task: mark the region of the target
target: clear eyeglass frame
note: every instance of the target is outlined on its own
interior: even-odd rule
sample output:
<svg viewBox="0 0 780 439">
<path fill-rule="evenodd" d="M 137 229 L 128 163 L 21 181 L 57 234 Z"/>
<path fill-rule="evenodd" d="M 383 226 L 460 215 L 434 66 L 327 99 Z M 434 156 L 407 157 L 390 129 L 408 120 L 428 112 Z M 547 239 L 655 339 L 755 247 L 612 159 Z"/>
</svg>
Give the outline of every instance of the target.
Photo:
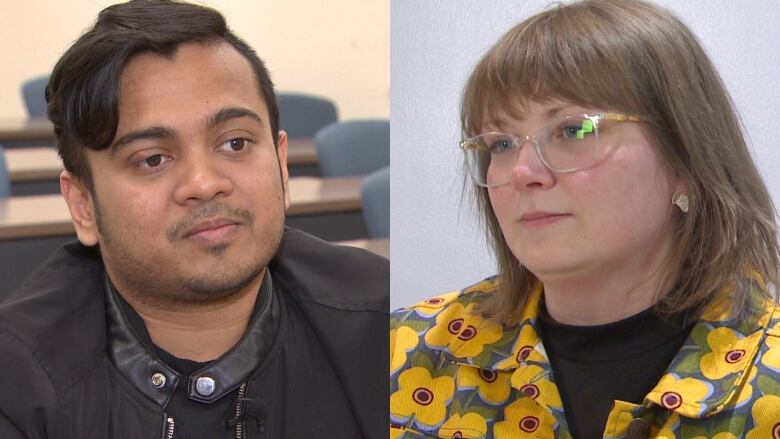
<svg viewBox="0 0 780 439">
<path fill-rule="evenodd" d="M 488 132 L 460 141 L 460 147 L 466 155 L 466 168 L 473 181 L 481 187 L 495 187 L 509 184 L 511 177 L 511 169 L 516 162 L 520 148 L 528 140 L 534 145 L 535 152 L 545 166 L 554 173 L 570 173 L 593 166 L 599 159 L 599 124 L 603 121 L 626 122 L 642 122 L 640 117 L 622 113 L 601 112 L 594 114 L 579 113 L 561 116 L 551 119 L 532 135 L 521 136 L 495 131 Z M 494 170 L 493 174 L 504 172 L 506 174 L 493 181 L 488 181 L 488 173 L 493 162 L 500 164 L 501 170 Z"/>
</svg>

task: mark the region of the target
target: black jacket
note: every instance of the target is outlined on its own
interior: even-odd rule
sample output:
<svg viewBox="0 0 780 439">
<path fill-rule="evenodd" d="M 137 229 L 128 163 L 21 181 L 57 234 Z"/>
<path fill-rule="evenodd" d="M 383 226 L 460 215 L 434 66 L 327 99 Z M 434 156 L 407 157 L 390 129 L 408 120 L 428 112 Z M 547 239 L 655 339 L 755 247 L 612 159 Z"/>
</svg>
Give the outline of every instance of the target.
<svg viewBox="0 0 780 439">
<path fill-rule="evenodd" d="M 117 309 L 106 298 L 105 271 L 98 251 L 73 242 L 60 249 L 0 306 L 0 438 L 101 439 L 164 438 L 166 430 L 165 399 L 156 400 L 138 389 L 148 384 L 148 376 L 115 364 L 117 358 L 133 356 L 126 351 L 140 351 L 134 338 L 110 314 Z M 286 229 L 279 250 L 269 266 L 273 282 L 294 303 L 316 334 L 339 380 L 365 438 L 387 438 L 388 388 L 387 384 L 388 350 L 389 265 L 387 260 L 360 250 L 332 245 L 293 229 Z M 229 378 L 232 371 L 222 371 Z"/>
</svg>

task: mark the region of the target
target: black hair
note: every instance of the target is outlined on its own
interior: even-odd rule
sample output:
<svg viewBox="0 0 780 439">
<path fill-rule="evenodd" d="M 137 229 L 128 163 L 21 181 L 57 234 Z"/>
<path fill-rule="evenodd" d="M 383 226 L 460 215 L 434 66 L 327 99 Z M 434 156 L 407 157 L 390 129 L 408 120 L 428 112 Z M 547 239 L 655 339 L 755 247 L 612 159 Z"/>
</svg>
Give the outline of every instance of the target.
<svg viewBox="0 0 780 439">
<path fill-rule="evenodd" d="M 120 78 L 125 67 L 134 56 L 146 52 L 153 52 L 171 58 L 181 44 L 191 42 L 205 43 L 215 41 L 226 41 L 248 60 L 255 74 L 259 89 L 268 109 L 274 146 L 278 139 L 279 115 L 273 83 L 264 64 L 253 49 L 228 28 L 224 17 L 212 8 L 172 0 L 134 0 L 129 2 L 110 6 L 100 12 L 93 27 L 84 34 L 68 49 L 55 66 L 46 89 L 47 114 L 53 124 L 57 148 L 66 169 L 82 181 L 89 191 L 94 189 L 91 174 L 83 149 L 102 150 L 108 148 L 115 138 L 119 119 L 118 111 Z"/>
</svg>

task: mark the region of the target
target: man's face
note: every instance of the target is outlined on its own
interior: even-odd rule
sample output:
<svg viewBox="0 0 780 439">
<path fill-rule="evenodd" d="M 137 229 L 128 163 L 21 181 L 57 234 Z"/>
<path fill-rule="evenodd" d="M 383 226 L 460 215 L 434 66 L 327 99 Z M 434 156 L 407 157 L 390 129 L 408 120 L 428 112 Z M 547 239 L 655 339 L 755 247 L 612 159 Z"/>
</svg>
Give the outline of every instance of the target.
<svg viewBox="0 0 780 439">
<path fill-rule="evenodd" d="M 226 42 L 205 44 L 191 43 L 181 45 L 171 59 L 152 53 L 141 54 L 130 61 L 121 76 L 118 129 L 113 145 L 104 151 L 86 151 L 93 177 L 94 191 L 85 204 L 94 212 L 94 224 L 77 225 L 80 239 L 86 244 L 99 243 L 109 276 L 121 291 L 161 303 L 206 303 L 225 298 L 256 284 L 262 271 L 277 249 L 281 238 L 287 201 L 286 136 L 280 132 L 278 154 L 273 144 L 268 112 L 249 62 Z"/>
</svg>

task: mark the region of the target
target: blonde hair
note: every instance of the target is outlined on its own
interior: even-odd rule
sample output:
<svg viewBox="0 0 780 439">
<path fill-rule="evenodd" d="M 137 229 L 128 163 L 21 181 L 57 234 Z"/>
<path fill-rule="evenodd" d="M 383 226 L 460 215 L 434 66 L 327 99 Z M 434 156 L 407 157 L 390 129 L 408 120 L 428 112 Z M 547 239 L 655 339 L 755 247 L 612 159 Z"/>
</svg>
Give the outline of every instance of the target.
<svg viewBox="0 0 780 439">
<path fill-rule="evenodd" d="M 774 205 L 749 153 L 734 106 L 714 66 L 690 30 L 670 12 L 641 0 L 586 0 L 567 5 L 559 5 L 531 17 L 509 30 L 485 54 L 468 79 L 462 98 L 461 119 L 464 138 L 478 134 L 486 122 L 502 112 L 512 113 L 523 100 L 556 98 L 580 105 L 639 115 L 664 164 L 686 182 L 691 209 L 674 228 L 674 245 L 667 260 L 667 270 L 658 289 L 656 309 L 665 315 L 690 310 L 700 311 L 727 285 L 736 285 L 735 308 L 741 313 L 749 311 L 746 285 L 748 270 L 756 270 L 766 281 L 777 285 L 780 262 Z M 504 323 L 514 322 L 538 279 L 518 262 L 505 241 L 485 189 L 469 183 L 499 265 L 500 290 L 480 307 L 481 314 Z"/>
</svg>

